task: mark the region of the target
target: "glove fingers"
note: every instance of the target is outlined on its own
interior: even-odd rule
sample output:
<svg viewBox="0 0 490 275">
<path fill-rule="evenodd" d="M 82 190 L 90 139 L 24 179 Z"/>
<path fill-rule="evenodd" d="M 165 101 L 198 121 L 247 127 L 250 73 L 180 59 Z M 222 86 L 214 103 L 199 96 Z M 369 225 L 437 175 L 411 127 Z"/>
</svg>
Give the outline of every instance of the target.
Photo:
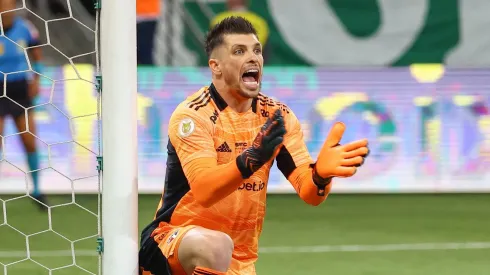
<svg viewBox="0 0 490 275">
<path fill-rule="evenodd" d="M 261 131 L 266 132 L 272 125 L 272 120 L 271 118 L 267 118 L 266 122 L 264 124 L 261 128 Z"/>
<path fill-rule="evenodd" d="M 284 120 L 282 116 L 282 115 L 277 116 L 279 115 L 274 114 L 272 118 L 268 118 L 267 122 L 265 124 L 262 129 L 264 130 L 264 135 L 269 136 L 271 132 L 278 128 L 284 128 Z"/>
<path fill-rule="evenodd" d="M 353 166 L 357 167 L 361 166 L 364 162 L 364 158 L 360 156 L 358 156 L 356 157 L 347 159 L 343 159 L 341 162 L 341 165 L 344 166 Z"/>
<path fill-rule="evenodd" d="M 269 144 L 270 148 L 274 148 L 273 152 L 274 151 L 275 151 L 277 146 L 279 146 L 283 141 L 283 137 L 281 136 L 277 136 L 279 137 L 276 137 L 269 142 Z"/>
<path fill-rule="evenodd" d="M 267 139 L 271 140 L 277 137 L 281 137 L 285 135 L 286 134 L 286 130 L 284 126 L 279 126 L 277 127 L 273 128 L 271 132 L 267 134 Z"/>
<path fill-rule="evenodd" d="M 343 145 L 344 150 L 346 151 L 350 151 L 363 147 L 367 147 L 368 145 L 368 140 L 366 139 L 362 139 L 360 140 L 354 141 Z"/>
<path fill-rule="evenodd" d="M 345 126 L 342 122 L 336 122 L 332 127 L 325 141 L 323 146 L 326 147 L 333 147 L 338 144 L 340 143 L 342 137 L 346 127 Z"/>
<path fill-rule="evenodd" d="M 368 147 L 360 147 L 362 148 L 357 148 L 357 149 L 346 152 L 344 152 L 343 157 L 347 159 L 358 157 L 358 156 L 363 157 L 367 157 L 368 153 L 369 155 L 369 151 Z"/>
<path fill-rule="evenodd" d="M 285 126 L 284 125 L 284 121 L 281 119 L 280 119 L 276 121 L 273 121 L 272 125 L 265 134 L 265 135 L 269 140 L 274 138 L 278 136 L 283 136 L 286 132 Z"/>
<path fill-rule="evenodd" d="M 355 167 L 350 167 L 340 166 L 335 169 L 335 175 L 333 176 L 342 177 L 350 177 L 354 175 L 357 171 L 357 168 Z"/>
<path fill-rule="evenodd" d="M 282 117 L 282 113 L 280 109 L 275 109 L 277 110 L 273 113 L 272 118 L 272 120 L 274 120 L 280 117 Z"/>
</svg>

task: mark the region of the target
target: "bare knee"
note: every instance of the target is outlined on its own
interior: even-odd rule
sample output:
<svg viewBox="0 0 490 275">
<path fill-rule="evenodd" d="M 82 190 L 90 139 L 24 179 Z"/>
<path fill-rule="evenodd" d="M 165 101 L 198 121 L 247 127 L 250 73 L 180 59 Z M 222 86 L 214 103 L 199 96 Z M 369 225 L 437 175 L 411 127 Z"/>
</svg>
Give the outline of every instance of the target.
<svg viewBox="0 0 490 275">
<path fill-rule="evenodd" d="M 180 244 L 178 253 L 180 263 L 188 274 L 192 274 L 192 273 L 196 267 L 204 267 L 213 269 L 217 271 L 226 272 L 230 266 L 234 245 L 232 239 L 227 234 L 217 231 L 210 230 L 202 228 L 196 228 L 191 230 L 185 235 Z"/>
</svg>

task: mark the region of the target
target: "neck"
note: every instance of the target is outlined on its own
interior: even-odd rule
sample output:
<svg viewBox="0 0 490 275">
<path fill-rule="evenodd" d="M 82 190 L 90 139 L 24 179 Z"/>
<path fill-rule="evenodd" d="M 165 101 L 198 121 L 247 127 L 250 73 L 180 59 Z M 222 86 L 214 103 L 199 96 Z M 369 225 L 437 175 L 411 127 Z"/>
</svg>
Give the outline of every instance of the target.
<svg viewBox="0 0 490 275">
<path fill-rule="evenodd" d="M 253 99 L 251 98 L 245 98 L 241 96 L 235 91 L 223 84 L 213 81 L 213 83 L 216 89 L 219 94 L 230 108 L 239 113 L 242 113 L 247 111 L 252 107 L 252 103 Z"/>
</svg>

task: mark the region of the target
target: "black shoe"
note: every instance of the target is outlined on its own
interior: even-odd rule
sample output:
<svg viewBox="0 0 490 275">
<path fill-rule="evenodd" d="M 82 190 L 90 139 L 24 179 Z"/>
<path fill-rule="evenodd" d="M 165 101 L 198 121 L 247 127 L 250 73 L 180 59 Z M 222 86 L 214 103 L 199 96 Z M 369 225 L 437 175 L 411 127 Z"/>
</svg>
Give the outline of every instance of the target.
<svg viewBox="0 0 490 275">
<path fill-rule="evenodd" d="M 40 194 L 38 195 L 30 195 L 35 199 L 34 201 L 39 208 L 39 209 L 43 211 L 47 211 L 49 205 L 46 198 L 44 194 Z"/>
</svg>

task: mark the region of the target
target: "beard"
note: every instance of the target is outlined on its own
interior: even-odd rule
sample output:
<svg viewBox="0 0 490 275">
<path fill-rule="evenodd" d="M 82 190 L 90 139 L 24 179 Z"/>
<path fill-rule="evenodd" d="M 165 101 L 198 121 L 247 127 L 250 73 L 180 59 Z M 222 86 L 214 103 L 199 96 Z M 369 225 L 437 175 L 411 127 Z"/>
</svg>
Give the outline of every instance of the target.
<svg viewBox="0 0 490 275">
<path fill-rule="evenodd" d="M 239 95 L 245 98 L 256 98 L 260 92 L 261 90 L 262 85 L 261 82 L 258 82 L 258 88 L 255 90 L 250 90 L 241 86 L 244 85 L 241 83 L 239 83 L 243 85 L 239 85 L 239 87 L 237 90 Z"/>
<path fill-rule="evenodd" d="M 247 88 L 245 83 L 243 82 L 242 77 L 242 76 L 237 77 L 234 75 L 223 75 L 225 83 L 229 90 L 233 91 L 238 95 L 243 98 L 249 99 L 250 98 L 256 98 L 260 92 L 261 90 L 262 85 L 261 81 L 258 81 L 258 88 L 253 90 Z"/>
</svg>

